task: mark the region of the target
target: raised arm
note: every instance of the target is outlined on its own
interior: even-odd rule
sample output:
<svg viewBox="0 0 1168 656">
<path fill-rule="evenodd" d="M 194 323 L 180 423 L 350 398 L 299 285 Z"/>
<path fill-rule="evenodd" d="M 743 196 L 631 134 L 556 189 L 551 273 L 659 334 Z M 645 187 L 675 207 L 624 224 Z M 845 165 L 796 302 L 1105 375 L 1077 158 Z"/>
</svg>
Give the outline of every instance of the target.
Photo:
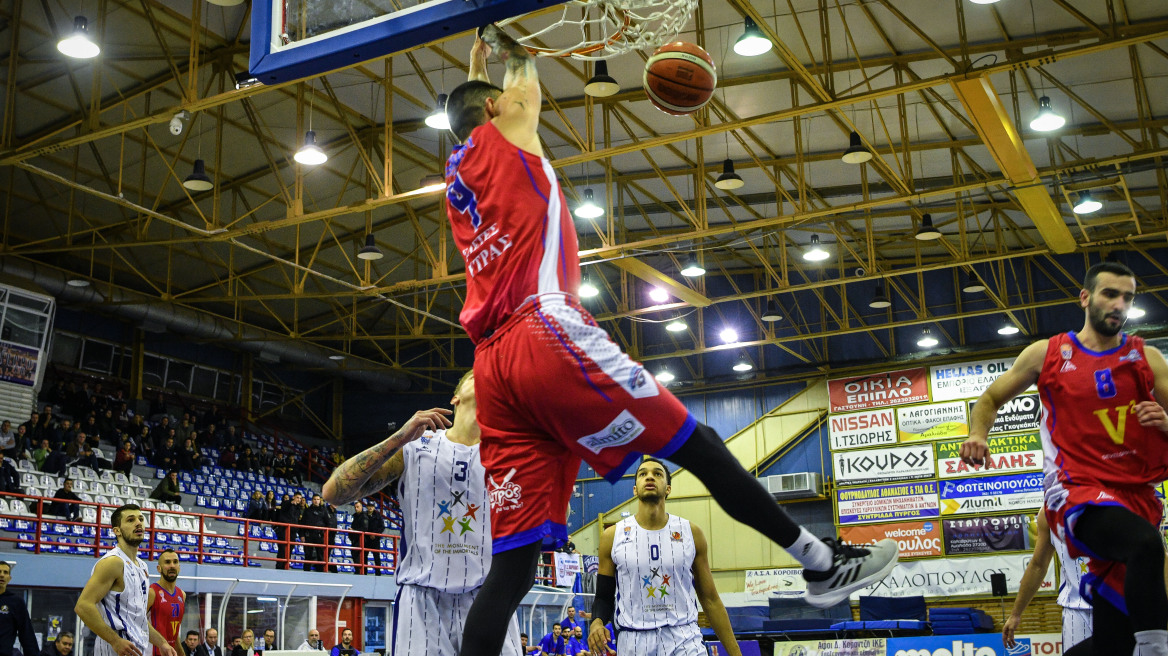
<svg viewBox="0 0 1168 656">
<path fill-rule="evenodd" d="M 1041 509 L 1037 514 L 1037 534 L 1036 543 L 1031 560 L 1028 564 L 1019 585 L 1019 589 L 1010 616 L 1003 627 L 1003 644 L 1012 649 L 1015 645 L 1014 634 L 1020 624 L 1022 615 L 1040 587 L 1053 556 L 1054 549 L 1045 515 L 1045 509 Z"/>
<path fill-rule="evenodd" d="M 703 533 L 697 525 L 690 524 L 695 544 L 696 553 L 692 569 L 696 595 L 718 639 L 731 656 L 741 656 L 741 652 L 735 636 L 726 610 L 716 589 L 709 565 L 707 553 L 707 544 Z"/>
<path fill-rule="evenodd" d="M 542 101 L 541 90 L 534 57 L 520 44 L 492 24 L 483 29 L 481 38 L 499 57 L 504 62 L 506 69 L 503 85 L 503 92 L 494 103 L 494 110 L 491 114 L 493 123 L 508 141 L 531 152 L 542 155 L 537 133 L 538 123 Z"/>
<path fill-rule="evenodd" d="M 402 446 L 419 438 L 427 430 L 445 429 L 452 425 L 448 417 L 453 411 L 443 408 L 433 408 L 417 412 L 392 436 L 342 463 L 334 471 L 322 489 L 322 495 L 327 502 L 336 506 L 349 503 L 378 491 L 402 474 L 403 462 L 401 456 L 393 458 Z"/>
<path fill-rule="evenodd" d="M 109 592 L 118 579 L 122 577 L 123 565 L 121 560 L 113 557 L 100 560 L 81 593 L 75 606 L 75 613 L 97 637 L 109 644 L 117 656 L 142 656 L 141 651 L 130 641 L 122 637 L 104 621 L 98 609 L 98 605 Z"/>
<path fill-rule="evenodd" d="M 1165 406 L 1168 406 L 1168 365 L 1163 354 L 1157 349 L 1150 346 L 1145 346 L 1145 356 L 1154 376 L 1154 394 L 1156 401 L 1147 401 L 1136 404 L 1134 410 L 1139 423 L 1143 426 L 1157 428 L 1162 431 L 1168 433 L 1168 415 L 1165 411 Z"/>
<path fill-rule="evenodd" d="M 480 38 L 476 38 L 471 50 L 470 55 L 468 81 L 480 81 L 490 83 L 487 67 L 487 59 L 491 52 L 491 47 Z"/>
<path fill-rule="evenodd" d="M 994 380 L 976 402 L 972 410 L 969 438 L 963 442 L 960 453 L 963 461 L 969 465 L 981 465 L 990 454 L 988 446 L 988 433 L 994 422 L 1000 407 L 1037 382 L 1048 346 L 1048 340 L 1040 340 L 1027 347 L 1016 359 L 1010 369 Z"/>
</svg>

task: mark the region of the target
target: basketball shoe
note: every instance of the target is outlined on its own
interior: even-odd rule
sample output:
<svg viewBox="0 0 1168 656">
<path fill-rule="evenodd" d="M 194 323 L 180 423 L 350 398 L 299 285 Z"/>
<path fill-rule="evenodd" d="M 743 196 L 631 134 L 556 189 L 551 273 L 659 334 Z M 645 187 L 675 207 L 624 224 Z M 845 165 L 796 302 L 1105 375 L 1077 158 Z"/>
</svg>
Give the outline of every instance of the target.
<svg viewBox="0 0 1168 656">
<path fill-rule="evenodd" d="M 885 539 L 872 545 L 860 546 L 844 543 L 831 538 L 824 538 L 823 542 L 833 549 L 834 554 L 832 568 L 825 571 L 804 570 L 803 575 L 807 583 L 806 603 L 817 608 L 828 608 L 848 599 L 851 593 L 880 581 L 892 571 L 898 561 L 898 548 L 895 540 Z"/>
</svg>

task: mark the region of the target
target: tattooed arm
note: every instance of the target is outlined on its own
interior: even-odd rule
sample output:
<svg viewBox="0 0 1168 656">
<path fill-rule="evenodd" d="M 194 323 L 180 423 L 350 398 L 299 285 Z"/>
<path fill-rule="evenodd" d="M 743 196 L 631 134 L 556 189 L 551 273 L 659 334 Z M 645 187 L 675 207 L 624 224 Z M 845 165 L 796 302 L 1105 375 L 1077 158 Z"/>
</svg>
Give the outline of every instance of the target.
<svg viewBox="0 0 1168 656">
<path fill-rule="evenodd" d="M 328 503 L 338 506 L 365 497 L 384 488 L 388 483 L 401 475 L 404 464 L 399 451 L 406 444 L 419 438 L 427 430 L 445 429 L 452 425 L 448 417 L 453 411 L 443 408 L 434 408 L 417 412 L 392 436 L 340 464 L 322 488 L 322 495 Z"/>
<path fill-rule="evenodd" d="M 470 58 L 468 80 L 473 81 L 480 81 L 490 83 L 490 79 L 487 69 L 487 60 L 492 50 L 490 46 L 480 38 L 476 38 L 470 53 Z"/>
<path fill-rule="evenodd" d="M 494 102 L 493 109 L 489 110 L 492 121 L 507 140 L 526 150 L 542 156 L 542 148 L 539 142 L 537 131 L 542 99 L 540 86 L 534 57 L 520 44 L 492 24 L 484 27 L 481 38 L 504 62 L 506 69 L 503 85 L 504 92 Z"/>
</svg>

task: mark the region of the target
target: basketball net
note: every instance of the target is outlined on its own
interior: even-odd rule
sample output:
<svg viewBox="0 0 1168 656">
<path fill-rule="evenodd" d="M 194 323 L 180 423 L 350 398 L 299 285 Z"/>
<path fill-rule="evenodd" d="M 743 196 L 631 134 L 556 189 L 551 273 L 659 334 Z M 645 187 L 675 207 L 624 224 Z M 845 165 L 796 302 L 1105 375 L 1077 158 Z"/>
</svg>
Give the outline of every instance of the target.
<svg viewBox="0 0 1168 656">
<path fill-rule="evenodd" d="M 568 57 L 584 60 L 601 60 L 634 51 L 654 49 L 673 39 L 683 30 L 697 6 L 699 0 L 572 0 L 564 5 L 559 20 L 528 35 L 515 39 L 535 55 L 550 57 Z M 540 46 L 538 42 L 562 43 L 576 38 L 579 42 L 568 46 Z M 520 17 L 501 22 L 502 26 L 515 21 Z"/>
</svg>

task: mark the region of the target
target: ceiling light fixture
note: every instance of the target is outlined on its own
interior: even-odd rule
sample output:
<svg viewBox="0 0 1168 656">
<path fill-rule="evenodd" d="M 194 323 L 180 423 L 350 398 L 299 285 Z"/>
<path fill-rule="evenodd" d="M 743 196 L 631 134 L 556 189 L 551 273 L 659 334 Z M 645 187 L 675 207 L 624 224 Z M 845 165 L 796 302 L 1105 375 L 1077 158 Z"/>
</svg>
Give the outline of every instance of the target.
<svg viewBox="0 0 1168 656">
<path fill-rule="evenodd" d="M 1093 213 L 1102 208 L 1102 203 L 1094 199 L 1089 191 L 1085 191 L 1080 195 L 1078 203 L 1073 208 L 1074 213 L 1079 214 L 1088 214 Z"/>
<path fill-rule="evenodd" d="M 195 160 L 192 173 L 183 180 L 182 185 L 189 190 L 199 192 L 211 190 L 214 186 L 212 179 L 206 174 L 204 160 L 200 158 Z"/>
<path fill-rule="evenodd" d="M 1138 319 L 1143 317 L 1146 315 L 1146 311 L 1141 308 L 1133 306 L 1128 310 L 1127 315 L 1126 315 L 1128 319 Z"/>
<path fill-rule="evenodd" d="M 328 356 L 330 360 L 337 361 L 343 361 L 346 357 L 345 355 L 337 354 L 333 354 Z"/>
<path fill-rule="evenodd" d="M 100 54 L 100 47 L 90 38 L 87 28 L 87 19 L 81 15 L 74 18 L 74 31 L 59 41 L 56 48 L 63 54 L 72 58 L 81 59 L 90 59 Z"/>
<path fill-rule="evenodd" d="M 1038 113 L 1030 123 L 1031 129 L 1041 132 L 1046 132 L 1056 130 L 1062 127 L 1065 123 L 1065 118 L 1054 112 L 1049 96 L 1042 96 L 1039 101 L 1039 109 Z"/>
<path fill-rule="evenodd" d="M 817 262 L 825 260 L 830 257 L 830 253 L 822 248 L 818 235 L 812 235 L 808 249 L 803 254 L 803 259 L 808 261 Z"/>
<path fill-rule="evenodd" d="M 440 174 L 429 174 L 420 178 L 418 192 L 429 192 L 441 190 L 446 188 L 446 181 Z"/>
<path fill-rule="evenodd" d="M 738 342 L 738 334 L 736 330 L 727 326 L 721 330 L 719 334 L 720 339 L 725 343 L 734 343 Z"/>
<path fill-rule="evenodd" d="M 929 241 L 938 239 L 943 235 L 940 231 L 934 227 L 931 214 L 927 213 L 922 216 L 921 226 L 914 238 L 921 241 Z"/>
<path fill-rule="evenodd" d="M 242 4 L 243 0 L 207 0 L 212 4 L 219 6 L 237 6 Z"/>
<path fill-rule="evenodd" d="M 870 161 L 873 157 L 873 153 L 865 146 L 858 132 L 852 131 L 850 134 L 850 145 L 841 158 L 844 163 L 856 165 Z"/>
<path fill-rule="evenodd" d="M 588 95 L 594 97 L 608 97 L 614 95 L 620 91 L 620 86 L 614 78 L 609 75 L 607 64 L 606 60 L 600 60 L 595 63 L 593 76 L 587 81 L 583 91 Z"/>
<path fill-rule="evenodd" d="M 1000 0 L 969 0 L 975 4 L 979 4 L 983 5 L 994 4 Z"/>
<path fill-rule="evenodd" d="M 654 302 L 659 304 L 667 302 L 669 299 L 669 294 L 665 289 L 658 287 L 652 287 L 648 293 L 649 298 Z"/>
<path fill-rule="evenodd" d="M 745 372 L 749 371 L 753 369 L 753 365 L 747 360 L 743 358 L 733 365 L 732 369 L 737 372 Z"/>
<path fill-rule="evenodd" d="M 662 370 L 655 375 L 656 380 L 662 383 L 667 383 L 671 382 L 675 380 L 675 376 L 667 370 Z"/>
<path fill-rule="evenodd" d="M 971 272 L 966 272 L 964 279 L 964 283 L 961 290 L 966 293 L 977 293 L 984 292 L 986 288 L 984 284 Z"/>
<path fill-rule="evenodd" d="M 723 173 L 719 175 L 714 184 L 715 187 L 722 190 L 732 190 L 740 188 L 744 186 L 744 182 L 740 175 L 735 172 L 733 161 L 728 158 L 723 161 Z"/>
<path fill-rule="evenodd" d="M 767 303 L 766 309 L 760 318 L 766 322 L 776 322 L 782 320 L 783 317 L 778 304 L 776 300 L 770 299 Z"/>
<path fill-rule="evenodd" d="M 696 259 L 690 259 L 685 262 L 680 270 L 681 275 L 688 277 L 697 277 L 706 274 L 706 269 L 701 266 Z"/>
<path fill-rule="evenodd" d="M 66 284 L 71 287 L 78 288 L 84 288 L 90 286 L 90 281 L 85 279 L 77 278 L 73 278 L 66 281 Z"/>
<path fill-rule="evenodd" d="M 313 166 L 322 164 L 326 162 L 328 158 L 321 148 L 316 143 L 316 138 L 315 131 L 309 129 L 305 134 L 304 145 L 294 154 L 294 160 L 302 165 Z"/>
<path fill-rule="evenodd" d="M 997 330 L 998 335 L 1007 336 L 1018 334 L 1020 332 L 1020 328 L 1013 324 L 1005 324 Z"/>
<path fill-rule="evenodd" d="M 598 296 L 600 292 L 598 288 L 590 283 L 585 281 L 581 285 L 578 291 L 578 293 L 581 298 L 592 298 Z"/>
<path fill-rule="evenodd" d="M 770 40 L 765 37 L 758 26 L 753 19 L 749 17 L 745 17 L 744 26 L 744 32 L 736 41 L 733 48 L 738 55 L 751 57 L 761 55 L 771 50 L 773 45 Z"/>
<path fill-rule="evenodd" d="M 577 218 L 588 219 L 595 219 L 605 214 L 604 209 L 595 203 L 592 188 L 586 188 L 583 193 L 583 200 L 575 209 L 574 214 Z"/>
<path fill-rule="evenodd" d="M 885 293 L 884 285 L 878 282 L 873 296 L 869 303 L 869 307 L 875 309 L 884 309 L 891 306 L 891 302 Z"/>
<path fill-rule="evenodd" d="M 382 259 L 383 254 L 375 243 L 375 238 L 373 234 L 367 234 L 365 244 L 360 250 L 356 256 L 360 259 L 370 261 Z"/>
<path fill-rule="evenodd" d="M 429 127 L 440 130 L 448 130 L 450 125 L 446 111 L 446 105 L 448 96 L 444 93 L 440 93 L 437 97 L 435 109 L 425 118 L 425 124 Z"/>
<path fill-rule="evenodd" d="M 671 321 L 665 325 L 665 329 L 670 332 L 681 332 L 686 330 L 688 326 L 682 319 L 678 318 Z"/>
<path fill-rule="evenodd" d="M 917 346 L 924 348 L 931 348 L 936 346 L 939 344 L 939 340 L 932 336 L 930 328 L 925 328 L 922 332 L 920 337 L 917 342 Z"/>
</svg>

